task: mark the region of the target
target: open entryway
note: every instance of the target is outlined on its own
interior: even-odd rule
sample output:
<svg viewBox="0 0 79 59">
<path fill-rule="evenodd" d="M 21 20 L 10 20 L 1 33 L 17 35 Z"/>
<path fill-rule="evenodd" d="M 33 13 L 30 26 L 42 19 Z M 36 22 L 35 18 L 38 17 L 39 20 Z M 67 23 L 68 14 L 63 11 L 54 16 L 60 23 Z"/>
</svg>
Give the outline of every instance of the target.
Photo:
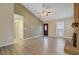
<svg viewBox="0 0 79 59">
<path fill-rule="evenodd" d="M 15 42 L 19 40 L 23 39 L 23 16 L 18 14 L 14 14 L 14 34 Z"/>
</svg>

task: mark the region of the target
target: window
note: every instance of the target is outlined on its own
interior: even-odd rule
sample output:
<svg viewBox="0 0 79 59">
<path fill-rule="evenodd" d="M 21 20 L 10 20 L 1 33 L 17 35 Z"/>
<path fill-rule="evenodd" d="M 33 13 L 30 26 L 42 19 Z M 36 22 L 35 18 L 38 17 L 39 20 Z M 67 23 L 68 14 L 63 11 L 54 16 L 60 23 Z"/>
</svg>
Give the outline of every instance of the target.
<svg viewBox="0 0 79 59">
<path fill-rule="evenodd" d="M 58 21 L 56 24 L 56 35 L 59 36 L 64 36 L 64 22 L 62 21 Z"/>
<path fill-rule="evenodd" d="M 47 25 L 45 25 L 45 31 L 47 31 Z"/>
</svg>

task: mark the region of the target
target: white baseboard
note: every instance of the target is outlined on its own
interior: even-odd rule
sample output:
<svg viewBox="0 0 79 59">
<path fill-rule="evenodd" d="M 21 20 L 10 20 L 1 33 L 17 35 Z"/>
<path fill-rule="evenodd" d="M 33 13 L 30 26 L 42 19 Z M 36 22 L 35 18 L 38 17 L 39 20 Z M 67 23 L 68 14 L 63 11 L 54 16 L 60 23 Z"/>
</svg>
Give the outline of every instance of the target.
<svg viewBox="0 0 79 59">
<path fill-rule="evenodd" d="M 65 37 L 63 38 L 72 39 L 72 37 L 71 37 Z"/>
<path fill-rule="evenodd" d="M 54 36 L 50 35 L 49 37 L 53 37 L 62 38 L 68 39 L 72 39 L 72 37 L 64 37 Z"/>
<path fill-rule="evenodd" d="M 0 47 L 2 47 L 14 44 L 14 42 L 10 42 L 12 43 L 8 43 L 6 44 L 0 45 Z"/>
<path fill-rule="evenodd" d="M 14 42 L 10 42 L 12 43 L 2 44 L 1 43 L 0 47 L 2 47 L 14 44 Z M 35 36 L 27 38 L 24 40 L 29 39 L 36 38 L 44 35 L 37 35 L 39 36 Z"/>
<path fill-rule="evenodd" d="M 31 39 L 36 38 L 37 38 L 41 36 L 44 36 L 42 35 L 38 35 L 36 36 L 30 37 L 23 40 Z"/>
</svg>

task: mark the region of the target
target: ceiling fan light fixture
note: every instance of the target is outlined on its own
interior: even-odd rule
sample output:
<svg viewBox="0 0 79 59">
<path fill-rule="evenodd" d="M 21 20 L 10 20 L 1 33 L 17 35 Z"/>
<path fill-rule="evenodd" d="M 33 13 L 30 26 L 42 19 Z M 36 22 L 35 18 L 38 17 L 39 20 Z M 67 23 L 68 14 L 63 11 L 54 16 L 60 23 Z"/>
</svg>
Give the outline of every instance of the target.
<svg viewBox="0 0 79 59">
<path fill-rule="evenodd" d="M 47 11 L 43 11 L 43 13 L 41 13 L 41 16 L 48 16 L 48 12 Z"/>
</svg>

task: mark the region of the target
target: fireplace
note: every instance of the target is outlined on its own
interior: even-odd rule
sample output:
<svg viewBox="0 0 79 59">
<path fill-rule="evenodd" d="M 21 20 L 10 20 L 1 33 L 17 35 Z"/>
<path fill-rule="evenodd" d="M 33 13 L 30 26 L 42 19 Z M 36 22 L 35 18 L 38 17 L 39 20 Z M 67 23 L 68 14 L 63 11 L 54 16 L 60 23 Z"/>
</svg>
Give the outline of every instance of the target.
<svg viewBox="0 0 79 59">
<path fill-rule="evenodd" d="M 77 34 L 74 32 L 76 31 L 74 31 L 72 39 L 73 44 L 74 45 L 72 46 L 76 48 L 77 44 Z M 75 30 L 78 26 L 78 23 L 74 22 L 76 23 L 72 23 L 72 26 Z"/>
<path fill-rule="evenodd" d="M 73 43 L 73 47 L 76 47 L 77 36 L 76 33 L 73 33 L 73 38 L 72 39 Z"/>
</svg>

